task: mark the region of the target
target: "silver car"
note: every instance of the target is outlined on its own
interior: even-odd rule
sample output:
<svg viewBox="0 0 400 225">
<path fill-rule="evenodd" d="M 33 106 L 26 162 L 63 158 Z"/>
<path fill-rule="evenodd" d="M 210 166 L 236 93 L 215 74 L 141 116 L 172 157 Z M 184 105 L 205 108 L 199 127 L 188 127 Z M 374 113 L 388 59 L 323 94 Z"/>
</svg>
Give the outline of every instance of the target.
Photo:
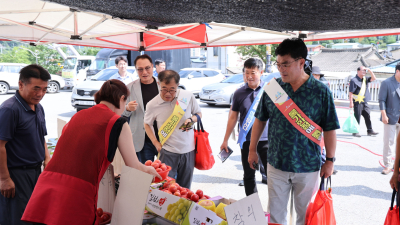
<svg viewBox="0 0 400 225">
<path fill-rule="evenodd" d="M 209 105 L 231 105 L 234 92 L 239 88 L 243 86 L 244 84 L 243 74 L 236 74 L 227 78 L 219 83 L 211 84 L 203 87 L 199 95 L 200 97 L 200 101 Z M 277 73 L 266 74 L 261 76 L 261 80 L 268 82 L 273 78 L 277 78 L 282 77 L 278 71 Z"/>
<path fill-rule="evenodd" d="M 72 106 L 78 111 L 84 109 L 89 108 L 95 105 L 94 98 L 94 94 L 101 88 L 105 81 L 109 80 L 112 76 L 118 72 L 118 70 L 115 66 L 104 69 L 91 78 L 91 80 L 87 80 L 73 88 L 72 92 L 71 101 Z M 127 66 L 127 72 L 133 74 L 134 79 L 139 77 L 135 71 L 135 67 L 131 66 Z"/>
</svg>

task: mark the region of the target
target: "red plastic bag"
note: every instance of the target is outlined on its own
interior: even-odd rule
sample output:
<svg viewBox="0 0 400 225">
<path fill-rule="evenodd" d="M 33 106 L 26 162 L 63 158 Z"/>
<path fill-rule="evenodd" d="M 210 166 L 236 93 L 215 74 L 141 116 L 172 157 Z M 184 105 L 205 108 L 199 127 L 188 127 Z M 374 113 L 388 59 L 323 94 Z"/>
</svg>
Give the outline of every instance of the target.
<svg viewBox="0 0 400 225">
<path fill-rule="evenodd" d="M 212 150 L 208 139 L 209 133 L 205 131 L 204 130 L 200 117 L 197 114 L 197 131 L 196 129 L 194 130 L 195 148 L 196 153 L 195 162 L 195 168 L 199 169 L 200 170 L 208 170 L 212 168 L 215 162 Z"/>
<path fill-rule="evenodd" d="M 317 194 L 313 202 L 310 202 L 309 207 L 308 205 L 306 216 L 306 220 L 305 225 L 336 225 L 336 221 L 333 208 L 333 203 L 331 193 L 331 188 L 324 187 L 324 178 L 321 179 L 320 189 Z M 331 182 L 331 177 L 327 177 L 327 181 Z"/>
<path fill-rule="evenodd" d="M 396 194 L 396 189 L 393 189 L 392 199 L 391 203 L 391 207 L 389 209 L 385 220 L 384 225 L 400 225 L 399 210 L 400 209 L 396 206 L 393 207 L 394 203 L 394 201 Z"/>
</svg>

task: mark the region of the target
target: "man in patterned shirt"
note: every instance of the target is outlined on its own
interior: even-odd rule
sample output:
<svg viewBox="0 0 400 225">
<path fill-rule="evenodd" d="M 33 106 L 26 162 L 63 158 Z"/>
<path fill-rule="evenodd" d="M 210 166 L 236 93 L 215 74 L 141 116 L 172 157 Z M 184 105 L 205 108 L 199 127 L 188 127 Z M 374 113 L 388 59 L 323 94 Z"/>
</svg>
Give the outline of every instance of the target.
<svg viewBox="0 0 400 225">
<path fill-rule="evenodd" d="M 281 75 L 276 81 L 306 116 L 322 128 L 326 150 L 326 162 L 321 168 L 321 147 L 298 130 L 286 118 L 267 94 L 263 94 L 255 114 L 256 118 L 253 127 L 251 137 L 249 159 L 250 166 L 254 162 L 258 162 L 256 147 L 265 126 L 267 120 L 269 120 L 268 138 L 269 142 L 267 175 L 269 196 L 268 207 L 271 217 L 271 222 L 275 223 L 286 224 L 287 212 L 287 205 L 291 190 L 294 194 L 294 199 L 297 216 L 296 225 L 304 224 L 307 207 L 311 198 L 318 188 L 319 177 L 328 177 L 332 175 L 334 166 L 336 145 L 336 129 L 340 128 L 332 95 L 327 86 L 308 75 L 304 71 L 304 66 L 307 55 L 307 49 L 302 39 L 285 39 L 276 50 L 277 59 L 276 63 Z"/>
</svg>

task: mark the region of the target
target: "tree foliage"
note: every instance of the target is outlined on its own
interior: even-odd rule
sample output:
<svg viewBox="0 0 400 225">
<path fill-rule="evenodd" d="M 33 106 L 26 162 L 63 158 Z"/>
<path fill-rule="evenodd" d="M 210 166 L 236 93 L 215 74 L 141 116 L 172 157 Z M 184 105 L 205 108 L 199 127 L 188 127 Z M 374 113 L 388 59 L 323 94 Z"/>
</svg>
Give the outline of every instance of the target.
<svg viewBox="0 0 400 225">
<path fill-rule="evenodd" d="M 96 56 L 97 54 L 101 49 L 102 48 L 86 47 L 84 48 L 80 48 L 77 50 L 79 54 L 84 55 L 92 56 Z"/>
<path fill-rule="evenodd" d="M 240 54 L 243 60 L 244 59 L 245 60 L 252 57 L 260 58 L 265 64 L 266 60 L 266 45 L 248 45 L 246 46 L 238 46 L 236 49 L 236 53 Z M 275 55 L 275 50 L 278 45 L 279 44 L 272 44 L 271 47 L 271 62 L 276 60 Z"/>
</svg>

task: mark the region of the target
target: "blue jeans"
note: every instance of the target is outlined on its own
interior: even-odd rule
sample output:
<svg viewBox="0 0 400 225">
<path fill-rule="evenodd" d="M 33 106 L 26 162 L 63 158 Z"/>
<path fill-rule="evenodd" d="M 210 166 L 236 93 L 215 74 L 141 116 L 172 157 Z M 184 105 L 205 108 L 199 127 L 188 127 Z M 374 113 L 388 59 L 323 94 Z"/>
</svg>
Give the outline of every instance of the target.
<svg viewBox="0 0 400 225">
<path fill-rule="evenodd" d="M 149 160 L 154 161 L 154 157 L 158 155 L 158 152 L 154 145 L 150 142 L 147 142 L 145 141 L 144 145 L 141 151 L 137 153 L 138 155 L 139 161 L 144 164 L 147 160 Z"/>
</svg>

